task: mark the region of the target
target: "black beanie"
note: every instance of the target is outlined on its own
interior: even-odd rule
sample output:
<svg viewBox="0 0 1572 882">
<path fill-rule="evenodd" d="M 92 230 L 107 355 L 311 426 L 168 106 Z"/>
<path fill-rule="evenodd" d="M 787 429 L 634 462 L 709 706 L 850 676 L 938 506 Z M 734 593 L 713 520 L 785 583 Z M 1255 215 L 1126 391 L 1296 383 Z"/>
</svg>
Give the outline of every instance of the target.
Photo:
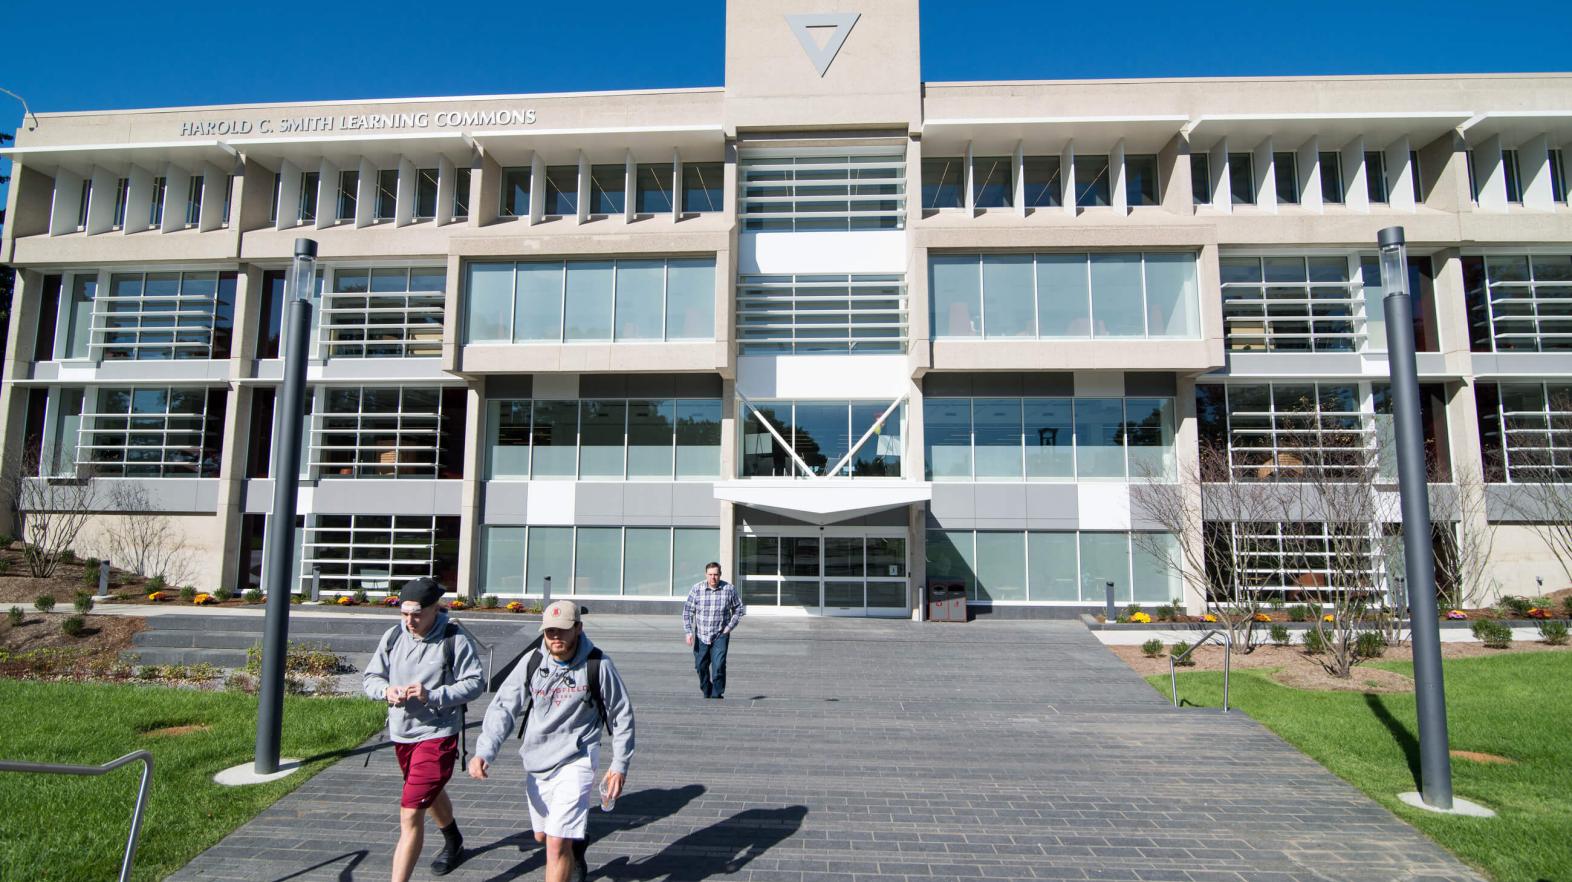
<svg viewBox="0 0 1572 882">
<path fill-rule="evenodd" d="M 399 596 L 400 603 L 412 601 L 418 602 L 422 607 L 428 607 L 439 602 L 444 592 L 442 586 L 434 579 L 427 577 L 422 577 L 408 581 L 402 586 Z"/>
</svg>

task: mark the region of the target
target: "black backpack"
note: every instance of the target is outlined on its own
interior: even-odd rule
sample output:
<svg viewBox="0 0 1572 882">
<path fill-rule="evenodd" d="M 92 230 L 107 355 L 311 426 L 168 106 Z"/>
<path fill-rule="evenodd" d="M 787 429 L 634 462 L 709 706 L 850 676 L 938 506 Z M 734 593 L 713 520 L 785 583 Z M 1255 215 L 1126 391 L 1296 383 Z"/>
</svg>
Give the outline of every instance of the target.
<svg viewBox="0 0 1572 882">
<path fill-rule="evenodd" d="M 602 726 L 610 733 L 611 727 L 601 690 L 600 679 L 601 660 L 605 657 L 599 647 L 592 647 L 586 658 L 587 683 L 589 698 L 599 714 Z M 544 659 L 543 637 L 537 637 L 525 651 L 530 656 L 525 668 L 524 689 L 526 697 L 523 708 L 517 738 L 523 738 L 533 703 L 533 694 L 530 690 L 530 685 Z"/>
<path fill-rule="evenodd" d="M 443 685 L 451 685 L 454 681 L 454 671 L 455 657 L 454 642 L 458 635 L 463 634 L 463 627 L 457 622 L 450 619 L 446 623 L 442 637 L 443 657 Z M 461 766 L 467 766 L 467 703 L 459 705 L 460 729 Z M 390 658 L 392 650 L 400 634 L 404 629 L 402 625 L 397 625 L 388 631 L 381 648 Z"/>
</svg>

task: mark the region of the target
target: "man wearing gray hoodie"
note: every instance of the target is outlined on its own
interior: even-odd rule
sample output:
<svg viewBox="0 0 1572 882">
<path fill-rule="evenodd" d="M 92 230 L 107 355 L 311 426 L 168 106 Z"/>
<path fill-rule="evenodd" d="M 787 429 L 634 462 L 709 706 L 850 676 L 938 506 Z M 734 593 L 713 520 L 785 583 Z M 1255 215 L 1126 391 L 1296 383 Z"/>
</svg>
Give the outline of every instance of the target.
<svg viewBox="0 0 1572 882">
<path fill-rule="evenodd" d="M 451 776 L 461 733 L 461 707 L 482 694 L 485 684 L 478 653 L 469 635 L 455 623 L 450 629 L 446 612 L 438 605 L 444 590 L 434 579 L 422 578 L 408 581 L 400 591 L 402 622 L 385 633 L 365 670 L 363 682 L 367 696 L 388 704 L 388 729 L 404 779 L 400 816 L 400 838 L 393 857 L 392 882 L 407 882 L 423 847 L 425 815 L 429 809 L 444 839 L 444 848 L 430 865 L 434 875 L 445 875 L 463 859 L 462 839 L 445 786 Z"/>
<path fill-rule="evenodd" d="M 609 805 L 621 793 L 634 746 L 634 715 L 629 695 L 611 660 L 603 655 L 583 632 L 578 604 L 567 600 L 554 602 L 543 612 L 541 648 L 521 658 L 488 707 L 468 774 L 482 780 L 521 716 L 525 720 L 520 754 L 526 774 L 526 790 L 534 838 L 546 845 L 546 882 L 569 882 L 584 875 L 584 839 L 603 726 L 612 734 L 612 757 L 602 785 L 603 805 Z M 598 676 L 592 689 L 589 672 L 598 667 Z"/>
</svg>

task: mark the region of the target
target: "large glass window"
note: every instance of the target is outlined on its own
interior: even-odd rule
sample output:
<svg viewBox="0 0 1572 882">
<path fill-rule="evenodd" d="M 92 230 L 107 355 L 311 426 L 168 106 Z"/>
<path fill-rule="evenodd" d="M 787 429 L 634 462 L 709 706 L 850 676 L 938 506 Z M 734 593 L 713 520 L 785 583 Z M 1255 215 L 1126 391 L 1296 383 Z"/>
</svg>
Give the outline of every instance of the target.
<svg viewBox="0 0 1572 882">
<path fill-rule="evenodd" d="M 624 213 L 626 206 L 626 165 L 595 165 L 591 167 L 590 198 L 589 212 L 593 215 L 619 215 Z"/>
<path fill-rule="evenodd" d="M 66 419 L 58 426 L 62 445 L 76 442 L 75 458 L 57 457 L 59 464 L 68 461 L 83 465 L 100 477 L 216 477 L 219 472 L 223 423 L 227 405 L 226 390 L 195 387 L 140 387 L 132 388 L 102 388 L 88 394 L 88 401 L 96 400 L 96 407 L 69 420 L 81 427 L 74 436 Z M 62 414 L 71 410 L 62 406 Z"/>
<path fill-rule="evenodd" d="M 830 152 L 790 153 L 745 151 L 739 164 L 741 208 L 745 230 L 778 230 L 782 231 L 899 229 L 904 221 L 905 165 L 904 154 L 881 151 L 861 153 Z"/>
<path fill-rule="evenodd" d="M 496 400 L 488 402 L 487 442 L 489 478 L 497 479 L 521 478 L 648 479 L 713 479 L 719 476 L 720 401 L 711 399 L 588 399 L 555 401 Z"/>
<path fill-rule="evenodd" d="M 1057 156 L 1027 156 L 1023 162 L 1023 175 L 1025 207 L 1030 208 L 1041 208 L 1058 207 L 1063 204 L 1062 192 L 1063 188 L 1061 158 Z"/>
<path fill-rule="evenodd" d="M 1356 383 L 1307 383 L 1227 384 L 1223 411 L 1208 407 L 1202 414 L 1201 437 L 1206 438 L 1227 438 L 1229 462 L 1236 480 L 1297 480 L 1359 478 L 1378 467 L 1377 416 L 1366 387 Z"/>
<path fill-rule="evenodd" d="M 580 429 L 579 476 L 586 479 L 607 478 L 620 479 L 624 477 L 626 466 L 625 460 L 627 445 L 627 402 L 619 400 L 582 400 L 580 404 Z"/>
<path fill-rule="evenodd" d="M 85 359 L 91 357 L 94 305 L 97 289 L 97 274 L 73 274 L 68 277 L 70 295 L 66 344 L 63 357 L 70 359 Z M 47 357 L 47 353 L 40 351 L 39 358 Z"/>
<path fill-rule="evenodd" d="M 923 210 L 932 210 L 964 207 L 964 160 L 960 157 L 943 157 L 939 158 L 925 158 L 922 163 L 922 179 L 923 185 L 922 204 Z"/>
<path fill-rule="evenodd" d="M 1572 483 L 1572 383 L 1537 383 L 1476 383 L 1476 405 L 1486 481 L 1496 483 Z"/>
<path fill-rule="evenodd" d="M 636 167 L 635 186 L 636 184 L 635 213 L 649 215 L 670 213 L 673 209 L 675 195 L 673 179 L 673 165 L 669 163 L 663 164 L 641 164 Z"/>
<path fill-rule="evenodd" d="M 1551 254 L 1518 254 L 1514 255 L 1464 256 L 1463 266 L 1472 351 L 1527 352 L 1555 352 L 1572 350 L 1572 256 Z"/>
<path fill-rule="evenodd" d="M 742 420 L 742 477 L 804 477 L 801 467 L 770 431 L 771 427 L 815 476 L 833 475 L 841 477 L 900 477 L 901 466 L 904 405 L 897 406 L 882 423 L 877 422 L 890 403 L 831 401 L 822 402 L 756 401 Z M 861 440 L 861 444 L 848 459 L 847 453 Z"/>
<path fill-rule="evenodd" d="M 441 354 L 446 276 L 444 266 L 407 268 L 335 269 L 329 288 L 322 299 L 319 327 L 324 355 L 329 358 L 380 358 L 435 357 Z"/>
<path fill-rule="evenodd" d="M 663 527 L 559 527 L 487 526 L 482 528 L 481 590 L 487 594 L 541 595 L 546 577 L 551 577 L 553 594 L 671 598 L 685 596 L 691 586 L 702 579 L 703 565 L 719 557 L 719 531 L 713 528 Z"/>
<path fill-rule="evenodd" d="M 103 360 L 215 359 L 229 357 L 237 274 L 233 272 L 148 272 L 111 274 L 108 293 L 96 292 L 96 282 L 90 299 L 93 323 L 90 349 L 97 348 Z M 73 346 L 78 335 L 73 327 Z"/>
<path fill-rule="evenodd" d="M 1360 268 L 1355 255 L 1322 256 L 1223 257 L 1220 262 L 1227 346 L 1231 351 L 1360 351 L 1366 340 L 1366 311 L 1371 307 L 1364 294 L 1362 277 L 1353 274 Z"/>
<path fill-rule="evenodd" d="M 687 213 L 710 212 L 720 212 L 724 210 L 723 175 L 724 163 L 682 163 L 682 211 Z"/>
<path fill-rule="evenodd" d="M 1007 156 L 973 157 L 973 172 L 972 185 L 973 205 L 977 208 L 1003 208 L 1012 206 L 1014 193 L 1012 168 L 1014 160 Z"/>
<path fill-rule="evenodd" d="M 458 478 L 461 464 L 446 462 L 446 453 L 463 431 L 464 390 L 454 389 L 448 394 L 440 387 L 325 387 L 317 390 L 318 401 L 311 416 L 310 468 L 320 477 Z"/>
<path fill-rule="evenodd" d="M 1174 443 L 1175 419 L 1172 398 L 928 398 L 924 399 L 924 434 L 927 477 L 932 480 L 998 480 L 1003 479 L 1058 480 L 1106 478 L 1143 478 L 1172 479 L 1176 470 Z"/>
<path fill-rule="evenodd" d="M 394 592 L 409 579 L 432 577 L 449 586 L 457 582 L 458 517 L 367 515 L 308 515 L 300 550 L 301 584 L 309 584 L 313 569 L 320 570 L 320 587 L 323 592 L 348 593 L 358 590 Z"/>
<path fill-rule="evenodd" d="M 500 263 L 473 263 L 466 266 L 467 295 L 465 303 L 467 338 L 470 343 L 713 339 L 715 290 L 714 259 L 689 259 Z"/>
<path fill-rule="evenodd" d="M 1109 159 L 1108 155 L 1076 155 L 1073 159 L 1073 165 L 1076 196 L 1076 206 L 1081 207 L 1098 207 L 1111 205 L 1111 192 Z"/>
<path fill-rule="evenodd" d="M 544 216 L 576 216 L 578 208 L 578 168 L 575 164 L 565 166 L 550 166 L 546 168 Z"/>
<path fill-rule="evenodd" d="M 1026 336 L 1040 339 L 1074 337 L 1160 337 L 1193 338 L 1199 335 L 1199 299 L 1194 254 L 1117 252 L 1086 254 L 942 254 L 929 258 L 931 322 L 935 338 Z"/>
<path fill-rule="evenodd" d="M 926 559 L 929 586 L 965 587 L 969 601 L 983 602 L 1103 605 L 1106 595 L 1106 583 L 1113 582 L 1115 603 L 1163 603 L 1182 596 L 1182 586 L 1178 573 L 1178 542 L 1172 535 L 1155 533 L 1069 531 L 1063 532 L 967 530 L 929 530 L 926 537 Z"/>
</svg>

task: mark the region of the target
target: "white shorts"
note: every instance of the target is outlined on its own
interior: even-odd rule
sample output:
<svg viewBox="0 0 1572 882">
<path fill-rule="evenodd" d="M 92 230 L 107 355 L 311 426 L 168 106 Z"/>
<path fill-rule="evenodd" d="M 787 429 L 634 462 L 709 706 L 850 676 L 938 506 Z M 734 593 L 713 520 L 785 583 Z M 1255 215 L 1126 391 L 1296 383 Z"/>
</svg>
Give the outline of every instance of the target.
<svg viewBox="0 0 1572 882">
<path fill-rule="evenodd" d="M 581 839 L 585 837 L 588 813 L 595 788 L 598 748 L 592 747 L 587 755 L 543 775 L 526 773 L 525 785 L 533 831 L 562 839 Z"/>
</svg>

